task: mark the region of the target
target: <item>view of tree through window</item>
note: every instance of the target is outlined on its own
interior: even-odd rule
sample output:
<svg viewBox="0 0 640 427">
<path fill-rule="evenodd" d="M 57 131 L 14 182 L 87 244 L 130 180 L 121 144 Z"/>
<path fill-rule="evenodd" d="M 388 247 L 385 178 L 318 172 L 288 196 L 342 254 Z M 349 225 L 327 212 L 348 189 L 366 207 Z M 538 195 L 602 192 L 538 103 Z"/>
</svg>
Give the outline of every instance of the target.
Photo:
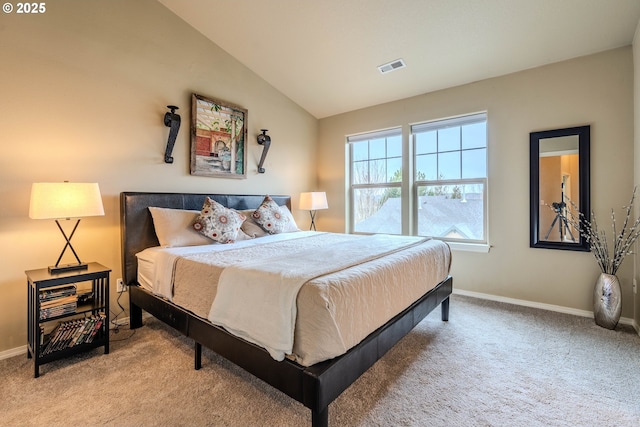
<svg viewBox="0 0 640 427">
<path fill-rule="evenodd" d="M 377 224 L 379 217 L 384 214 L 380 212 L 390 199 L 394 200 L 394 204 L 400 205 L 402 177 L 402 141 L 400 129 L 390 131 L 374 133 L 350 139 L 351 157 L 352 213 L 353 229 L 357 232 L 379 232 Z M 399 209 L 395 212 L 390 213 L 395 216 L 388 225 L 390 226 L 385 232 L 399 235 L 402 231 L 401 222 L 401 213 Z"/>
<path fill-rule="evenodd" d="M 415 171 L 416 175 L 415 184 L 418 190 L 416 216 L 417 229 L 415 234 L 442 238 L 446 240 L 472 242 L 486 242 L 486 209 L 487 145 L 486 113 L 420 124 L 411 127 L 414 145 Z"/>
<path fill-rule="evenodd" d="M 405 224 L 404 230 L 410 230 L 410 234 L 435 237 L 451 241 L 486 243 L 487 139 L 487 124 L 486 113 L 472 115 L 419 124 L 411 126 L 411 150 L 404 151 L 413 155 L 413 170 L 403 175 L 402 136 L 400 128 L 348 137 L 350 152 L 350 191 L 351 231 L 358 233 L 378 233 L 401 234 L 403 230 L 402 218 L 410 218 L 410 224 Z M 403 215 L 402 197 L 412 197 L 414 210 L 410 215 Z M 403 186 L 403 177 L 409 177 L 408 184 Z"/>
</svg>

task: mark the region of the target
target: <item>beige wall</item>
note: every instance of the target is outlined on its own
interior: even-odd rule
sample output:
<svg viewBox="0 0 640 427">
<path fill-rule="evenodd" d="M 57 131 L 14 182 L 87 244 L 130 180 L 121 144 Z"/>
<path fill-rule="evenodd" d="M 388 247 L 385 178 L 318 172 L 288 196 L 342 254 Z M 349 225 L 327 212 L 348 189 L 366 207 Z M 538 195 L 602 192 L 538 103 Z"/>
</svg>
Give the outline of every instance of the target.
<svg viewBox="0 0 640 427">
<path fill-rule="evenodd" d="M 620 207 L 628 202 L 633 186 L 633 64 L 631 47 L 626 47 L 593 55 L 335 116 L 320 120 L 318 148 L 319 189 L 327 192 L 331 209 L 318 218 L 318 226 L 335 231 L 344 231 L 345 182 L 344 177 L 345 135 L 385 128 L 402 126 L 406 136 L 411 123 L 482 111 L 488 111 L 489 178 L 489 240 L 492 247 L 489 253 L 455 252 L 452 270 L 455 287 L 470 291 L 584 310 L 592 310 L 592 290 L 599 271 L 591 253 L 529 248 L 529 132 L 591 124 L 591 184 L 592 206 L 598 217 L 608 221 L 610 207 Z M 633 301 L 631 291 L 633 261 L 627 260 L 619 272 L 623 288 L 623 317 L 633 317 Z"/>
<path fill-rule="evenodd" d="M 154 0 L 94 2 L 56 0 L 48 3 L 46 14 L 38 16 L 3 14 L 0 20 L 0 118 L 1 122 L 0 193 L 3 202 L 0 206 L 0 289 L 0 352 L 26 345 L 26 288 L 24 271 L 54 264 L 64 242 L 53 221 L 32 220 L 27 217 L 31 182 L 54 181 L 99 182 L 103 197 L 106 216 L 83 219 L 73 242 L 83 260 L 100 262 L 113 268 L 113 279 L 121 277 L 119 213 L 118 195 L 122 191 L 179 191 L 294 195 L 294 208 L 298 193 L 315 189 L 315 149 L 318 121 Z M 189 176 L 190 96 L 192 92 L 234 103 L 248 109 L 248 178 L 243 180 Z M 162 162 L 169 129 L 162 124 L 167 104 L 179 105 L 182 124 L 173 155 L 173 165 Z M 265 165 L 266 174 L 257 174 L 257 165 L 262 149 L 255 141 L 260 128 L 268 128 L 273 142 Z M 308 224 L 308 214 L 293 209 L 301 224 Z"/>
</svg>

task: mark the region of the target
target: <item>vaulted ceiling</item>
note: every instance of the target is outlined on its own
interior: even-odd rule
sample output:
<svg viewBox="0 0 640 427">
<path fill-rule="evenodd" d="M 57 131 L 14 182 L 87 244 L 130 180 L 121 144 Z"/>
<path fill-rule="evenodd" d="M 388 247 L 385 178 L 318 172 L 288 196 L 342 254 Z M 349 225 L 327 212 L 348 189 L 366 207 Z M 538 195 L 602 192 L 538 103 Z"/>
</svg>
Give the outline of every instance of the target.
<svg viewBox="0 0 640 427">
<path fill-rule="evenodd" d="M 162 4 L 317 118 L 321 118 L 357 109 L 476 81 L 631 44 L 640 18 L 640 0 L 278 0 L 158 0 Z M 403 58 L 407 67 L 382 75 L 377 66 Z"/>
</svg>

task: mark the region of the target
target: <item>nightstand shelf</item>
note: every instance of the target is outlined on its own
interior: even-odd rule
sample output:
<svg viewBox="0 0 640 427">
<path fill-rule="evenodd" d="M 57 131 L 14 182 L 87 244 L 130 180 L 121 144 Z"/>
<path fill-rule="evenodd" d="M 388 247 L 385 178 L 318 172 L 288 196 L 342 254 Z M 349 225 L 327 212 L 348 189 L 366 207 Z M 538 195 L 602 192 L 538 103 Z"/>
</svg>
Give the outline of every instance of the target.
<svg viewBox="0 0 640 427">
<path fill-rule="evenodd" d="M 53 321 L 67 318 L 71 315 L 72 316 L 78 314 L 90 314 L 103 310 L 104 305 L 102 305 L 99 303 L 92 303 L 88 304 L 79 304 L 73 313 L 69 314 L 65 314 L 47 318 L 45 319 L 39 319 L 40 323 Z"/>
<path fill-rule="evenodd" d="M 28 294 L 28 357 L 34 359 L 34 376 L 38 378 L 40 365 L 103 346 L 105 355 L 109 353 L 109 330 L 108 326 L 109 310 L 109 283 L 110 269 L 97 263 L 89 263 L 87 269 L 78 271 L 70 271 L 53 274 L 46 268 L 26 271 Z M 63 288 L 67 285 L 83 286 L 90 297 L 85 301 L 74 306 L 60 314 L 41 319 L 41 293 Z M 76 288 L 59 298 L 77 297 Z M 43 332 L 44 327 L 54 328 L 48 335 Z M 46 336 L 51 342 L 43 341 Z M 57 337 L 54 346 L 53 336 Z M 52 298 L 55 304 L 56 297 Z"/>
</svg>

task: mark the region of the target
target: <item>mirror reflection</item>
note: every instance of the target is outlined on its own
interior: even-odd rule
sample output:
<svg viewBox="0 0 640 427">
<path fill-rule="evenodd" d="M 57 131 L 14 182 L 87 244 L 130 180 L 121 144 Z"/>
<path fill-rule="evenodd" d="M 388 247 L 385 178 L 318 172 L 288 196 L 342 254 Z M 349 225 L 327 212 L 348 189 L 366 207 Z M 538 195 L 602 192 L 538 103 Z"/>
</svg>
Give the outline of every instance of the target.
<svg viewBox="0 0 640 427">
<path fill-rule="evenodd" d="M 530 167 L 531 239 L 530 246 L 539 248 L 562 249 L 588 251 L 590 247 L 578 230 L 567 221 L 567 217 L 577 217 L 579 211 L 588 218 L 590 210 L 589 190 L 590 126 L 576 127 L 530 133 Z"/>
<path fill-rule="evenodd" d="M 543 233 L 542 240 L 548 241 L 577 243 L 579 238 L 579 230 L 573 229 L 567 220 L 568 210 L 575 210 L 579 204 L 579 140 L 577 134 L 563 137 L 540 139 L 539 144 L 540 151 L 539 158 L 539 175 L 540 206 L 539 211 L 540 229 Z"/>
</svg>

